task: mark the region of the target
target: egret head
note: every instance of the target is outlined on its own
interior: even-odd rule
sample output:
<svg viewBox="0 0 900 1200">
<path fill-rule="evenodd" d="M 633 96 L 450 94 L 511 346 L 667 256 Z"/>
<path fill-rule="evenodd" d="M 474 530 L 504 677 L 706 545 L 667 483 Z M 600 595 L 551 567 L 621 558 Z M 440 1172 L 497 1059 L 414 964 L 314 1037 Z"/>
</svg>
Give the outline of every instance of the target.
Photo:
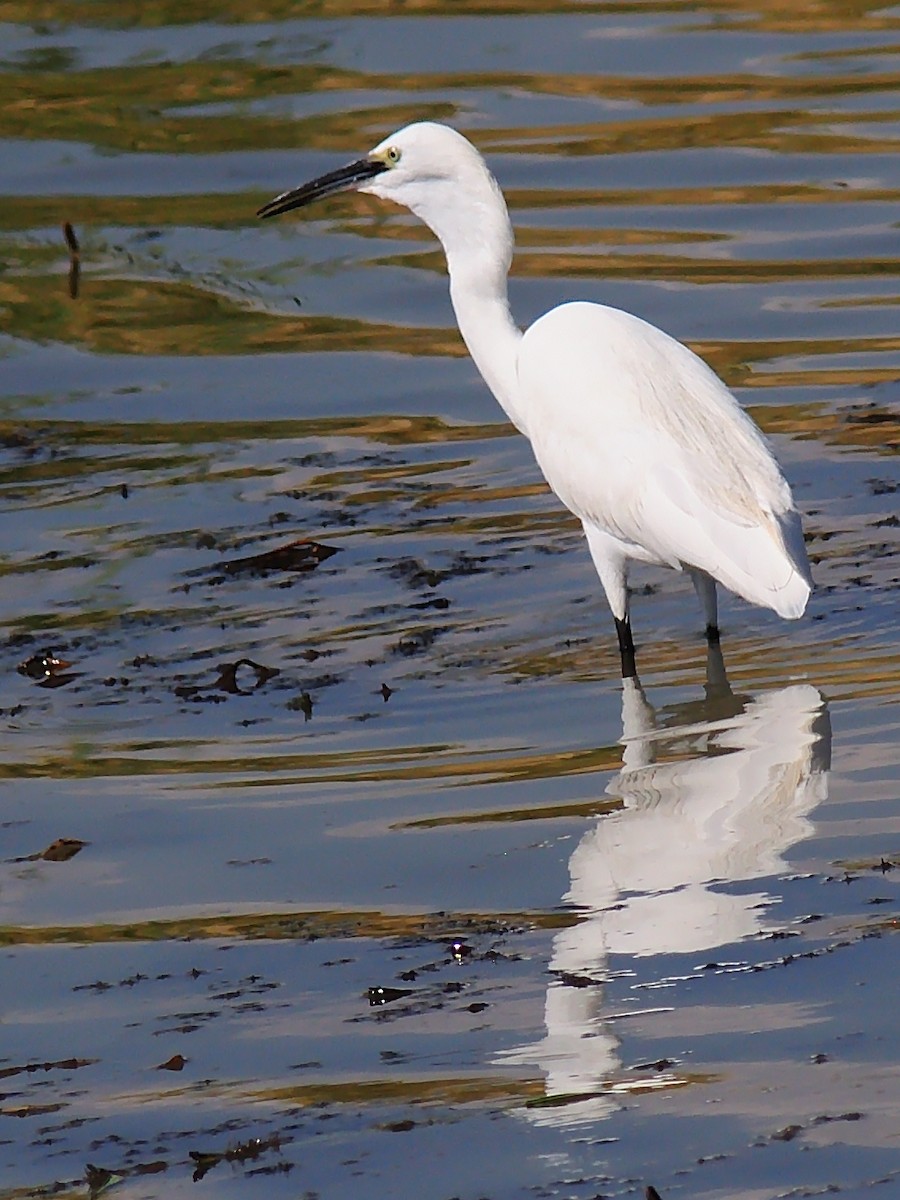
<svg viewBox="0 0 900 1200">
<path fill-rule="evenodd" d="M 444 124 L 419 122 L 404 127 L 383 140 L 365 156 L 276 197 L 257 212 L 261 218 L 279 215 L 340 191 L 355 190 L 396 202 L 411 210 L 435 232 L 449 256 L 455 252 L 474 250 L 480 244 L 489 248 L 508 266 L 513 241 L 504 197 L 479 153 L 464 136 Z"/>
</svg>

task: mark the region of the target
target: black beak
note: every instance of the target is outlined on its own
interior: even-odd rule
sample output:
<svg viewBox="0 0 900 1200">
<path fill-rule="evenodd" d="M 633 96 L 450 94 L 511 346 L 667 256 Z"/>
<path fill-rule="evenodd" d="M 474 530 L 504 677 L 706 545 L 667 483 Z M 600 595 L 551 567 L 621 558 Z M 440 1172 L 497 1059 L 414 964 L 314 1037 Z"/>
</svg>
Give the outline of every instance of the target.
<svg viewBox="0 0 900 1200">
<path fill-rule="evenodd" d="M 296 188 L 278 195 L 258 210 L 257 216 L 263 218 L 279 215 L 334 193 L 352 188 L 382 173 L 386 168 L 386 164 L 378 159 L 366 158 L 348 164 Z"/>
</svg>

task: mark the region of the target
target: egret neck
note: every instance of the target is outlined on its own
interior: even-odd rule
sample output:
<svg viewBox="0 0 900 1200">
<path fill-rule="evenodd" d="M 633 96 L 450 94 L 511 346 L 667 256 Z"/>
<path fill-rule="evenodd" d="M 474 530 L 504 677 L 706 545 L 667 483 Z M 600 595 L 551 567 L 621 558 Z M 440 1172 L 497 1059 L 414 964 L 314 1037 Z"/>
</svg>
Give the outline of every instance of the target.
<svg viewBox="0 0 900 1200">
<path fill-rule="evenodd" d="M 460 180 L 428 180 L 430 186 L 413 186 L 403 202 L 433 231 L 444 249 L 450 281 L 451 300 L 463 340 L 482 377 L 514 425 L 527 436 L 527 424 L 518 397 L 517 359 L 522 333 L 514 321 L 509 308 L 507 278 L 513 255 L 514 235 L 503 193 L 481 158 L 467 144 Z M 389 177 L 380 177 L 360 190 L 393 198 Z"/>
<path fill-rule="evenodd" d="M 450 295 L 460 332 L 470 354 L 485 382 L 509 418 L 521 433 L 528 434 L 524 417 L 517 403 L 517 360 L 522 334 L 512 318 L 507 297 L 505 273 L 490 286 L 486 286 L 486 277 L 480 267 L 468 262 L 464 270 L 454 269 L 454 263 L 448 253 L 448 269 L 450 276 Z"/>
</svg>

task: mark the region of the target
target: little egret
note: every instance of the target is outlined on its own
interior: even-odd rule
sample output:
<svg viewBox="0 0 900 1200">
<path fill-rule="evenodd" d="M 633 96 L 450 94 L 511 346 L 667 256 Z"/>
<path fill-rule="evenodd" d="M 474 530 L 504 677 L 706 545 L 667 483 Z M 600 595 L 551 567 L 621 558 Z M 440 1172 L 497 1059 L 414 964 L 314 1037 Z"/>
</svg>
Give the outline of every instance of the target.
<svg viewBox="0 0 900 1200">
<path fill-rule="evenodd" d="M 405 205 L 435 233 L 446 254 L 452 303 L 463 340 L 479 371 L 510 420 L 530 441 L 538 464 L 554 493 L 580 520 L 615 622 L 624 676 L 635 675 L 635 651 L 630 621 L 627 567 L 630 559 L 689 571 L 703 607 L 708 639 L 718 640 L 716 582 L 786 618 L 799 618 L 805 608 L 812 584 L 800 521 L 789 487 L 761 433 L 712 370 L 687 347 L 655 327 L 626 312 L 592 302 L 574 301 L 555 307 L 522 333 L 511 316 L 506 282 L 513 254 L 513 231 L 502 192 L 478 151 L 459 132 L 440 124 L 421 121 L 393 133 L 362 158 L 279 195 L 259 210 L 260 218 L 282 214 L 342 190 L 353 189 Z"/>
</svg>

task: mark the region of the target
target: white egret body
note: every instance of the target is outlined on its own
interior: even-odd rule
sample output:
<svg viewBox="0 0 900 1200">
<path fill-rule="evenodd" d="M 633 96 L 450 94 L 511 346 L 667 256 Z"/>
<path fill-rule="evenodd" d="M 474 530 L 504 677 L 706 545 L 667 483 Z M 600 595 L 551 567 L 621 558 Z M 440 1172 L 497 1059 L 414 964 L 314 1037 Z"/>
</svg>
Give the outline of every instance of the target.
<svg viewBox="0 0 900 1200">
<path fill-rule="evenodd" d="M 751 602 L 793 619 L 803 614 L 812 584 L 799 517 L 789 488 L 760 431 L 706 364 L 684 345 L 633 315 L 604 305 L 577 301 L 556 306 L 522 334 L 510 314 L 506 282 L 513 252 L 513 232 L 503 195 L 480 154 L 462 135 L 445 125 L 423 122 L 407 126 L 377 145 L 367 157 L 278 196 L 258 212 L 263 218 L 288 211 L 336 191 L 352 188 L 407 206 L 436 234 L 446 253 L 451 297 L 461 334 L 478 369 L 511 421 L 529 438 L 539 466 L 554 493 L 581 520 L 593 560 L 615 619 L 624 674 L 635 674 L 626 567 L 630 559 L 688 570 L 704 605 L 708 637 L 718 638 L 715 580 Z"/>
</svg>

